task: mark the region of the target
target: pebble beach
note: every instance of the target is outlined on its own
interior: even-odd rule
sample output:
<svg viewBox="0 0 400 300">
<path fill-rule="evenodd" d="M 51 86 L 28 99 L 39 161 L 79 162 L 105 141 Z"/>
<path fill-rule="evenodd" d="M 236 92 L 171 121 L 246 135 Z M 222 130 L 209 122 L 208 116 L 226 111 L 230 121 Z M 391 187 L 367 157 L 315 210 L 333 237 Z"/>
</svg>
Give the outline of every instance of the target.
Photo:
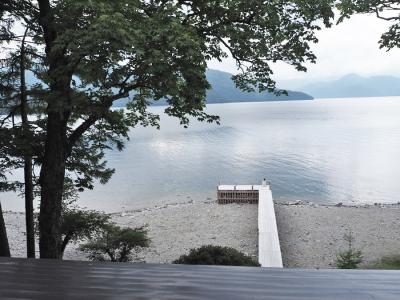
<svg viewBox="0 0 400 300">
<path fill-rule="evenodd" d="M 400 205 L 361 205 L 357 206 L 331 205 L 320 205 L 296 202 L 275 204 L 275 209 L 284 267 L 293 268 L 334 268 L 337 253 L 346 249 L 346 243 L 342 236 L 351 231 L 354 237 L 354 246 L 362 251 L 364 259 L 363 264 L 368 264 L 375 261 L 385 255 L 397 254 L 400 248 Z M 135 227 L 146 226 L 151 240 L 151 247 L 136 254 L 139 260 L 149 263 L 170 263 L 181 255 L 188 253 L 191 248 L 209 244 L 233 247 L 256 258 L 258 253 L 257 212 L 257 205 L 245 204 L 218 205 L 214 200 L 192 201 L 112 214 L 112 220 L 120 226 Z M 7 228 L 12 256 L 17 257 L 25 257 L 24 213 L 5 212 L 4 216 Z M 77 250 L 78 245 L 70 244 L 63 259 L 78 260 L 86 260 L 85 254 Z"/>
</svg>

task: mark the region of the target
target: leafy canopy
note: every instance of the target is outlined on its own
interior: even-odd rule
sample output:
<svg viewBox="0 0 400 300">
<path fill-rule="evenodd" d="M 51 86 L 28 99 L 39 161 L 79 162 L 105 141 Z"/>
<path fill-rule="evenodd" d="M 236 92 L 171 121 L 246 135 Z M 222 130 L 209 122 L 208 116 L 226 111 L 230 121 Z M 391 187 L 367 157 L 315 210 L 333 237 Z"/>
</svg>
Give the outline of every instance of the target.
<svg viewBox="0 0 400 300">
<path fill-rule="evenodd" d="M 133 254 L 136 254 L 133 252 L 141 248 L 148 247 L 150 242 L 149 238 L 147 236 L 147 231 L 143 228 L 122 228 L 113 224 L 109 224 L 108 226 L 104 227 L 98 236 L 87 243 L 80 246 L 80 250 L 87 253 L 90 260 L 99 261 L 104 261 L 109 260 L 115 262 L 126 262 L 134 260 Z"/>
<path fill-rule="evenodd" d="M 66 247 L 69 242 L 76 242 L 80 241 L 84 239 L 91 239 L 97 234 L 101 233 L 104 228 L 110 225 L 110 215 L 102 213 L 103 212 L 82 210 L 75 208 L 71 209 L 66 209 L 62 214 L 61 232 L 63 241 L 61 251 L 63 254 Z"/>
<path fill-rule="evenodd" d="M 316 62 L 308 44 L 317 42 L 314 32 L 320 28 L 320 19 L 328 26 L 333 15 L 329 1 L 205 1 L 155 1 L 121 0 L 112 1 L 70 0 L 50 1 L 57 36 L 50 49 L 42 30 L 36 26 L 40 11 L 35 1 L 9 1 L 5 6 L 8 18 L 21 20 L 21 10 L 26 10 L 27 25 L 32 26 L 32 39 L 36 44 L 37 59 L 40 66 L 36 71 L 37 78 L 41 80 L 43 89 L 48 92 L 54 84 L 63 77 L 70 82 L 71 120 L 83 119 L 85 124 L 76 128 L 71 124 L 69 140 L 71 148 L 90 126 L 104 138 L 109 130 L 126 138 L 126 128 L 137 124 L 157 126 L 159 117 L 145 111 L 149 101 L 166 98 L 170 104 L 165 113 L 179 118 L 183 124 L 188 125 L 190 115 L 202 121 L 218 121 L 217 117 L 208 115 L 203 112 L 206 89 L 210 87 L 205 76 L 207 61 L 213 58 L 221 60 L 231 54 L 242 72 L 233 77 L 238 86 L 244 89 L 274 90 L 275 86 L 272 77 L 271 62 L 283 61 L 304 72 L 304 61 Z M 128 114 L 109 110 L 114 100 L 128 97 L 131 99 Z M 46 103 L 57 102 L 54 93 L 43 93 Z M 52 61 L 61 56 L 65 57 L 65 62 L 51 69 Z"/>
<path fill-rule="evenodd" d="M 389 28 L 387 32 L 383 33 L 379 42 L 381 48 L 385 48 L 389 50 L 400 46 L 400 5 L 399 1 L 395 0 L 342 0 L 338 2 L 338 7 L 341 12 L 341 17 L 338 22 L 340 22 L 354 14 L 359 13 L 367 13 L 374 14 L 380 19 L 390 22 Z"/>
</svg>

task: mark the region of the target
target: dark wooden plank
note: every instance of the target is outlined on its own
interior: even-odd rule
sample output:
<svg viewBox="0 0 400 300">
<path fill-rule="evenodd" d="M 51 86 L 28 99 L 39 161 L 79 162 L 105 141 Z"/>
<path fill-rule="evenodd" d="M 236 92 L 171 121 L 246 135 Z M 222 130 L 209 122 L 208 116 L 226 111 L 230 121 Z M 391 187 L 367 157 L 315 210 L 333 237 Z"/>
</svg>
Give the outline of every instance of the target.
<svg viewBox="0 0 400 300">
<path fill-rule="evenodd" d="M 308 270 L 272 269 L 237 267 L 191 266 L 175 265 L 96 263 L 84 262 L 12 259 L 0 259 L 0 299 L 297 299 L 349 299 L 353 300 L 376 299 L 400 299 L 400 271 L 328 270 Z"/>
</svg>

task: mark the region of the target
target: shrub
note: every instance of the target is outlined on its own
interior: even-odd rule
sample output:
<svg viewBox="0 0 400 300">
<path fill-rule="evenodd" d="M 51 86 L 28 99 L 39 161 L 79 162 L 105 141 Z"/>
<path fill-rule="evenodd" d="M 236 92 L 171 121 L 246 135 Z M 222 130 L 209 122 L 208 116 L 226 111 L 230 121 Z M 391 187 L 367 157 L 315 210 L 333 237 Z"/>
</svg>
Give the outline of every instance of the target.
<svg viewBox="0 0 400 300">
<path fill-rule="evenodd" d="M 350 231 L 344 235 L 344 239 L 348 244 L 348 249 L 338 254 L 336 264 L 339 269 L 356 269 L 358 266 L 362 261 L 362 252 L 359 250 L 354 249 L 353 246 L 354 238 L 351 231 Z"/>
<path fill-rule="evenodd" d="M 62 214 L 61 232 L 62 236 L 61 255 L 62 256 L 68 243 L 72 241 L 73 242 L 77 242 L 84 239 L 90 239 L 96 234 L 102 231 L 104 227 L 109 225 L 110 215 L 101 212 L 95 211 L 87 211 L 74 208 L 65 210 Z"/>
<path fill-rule="evenodd" d="M 195 249 L 191 249 L 189 255 L 183 255 L 172 263 L 177 264 L 182 264 L 205 265 L 220 265 L 243 266 L 260 266 L 258 262 L 256 262 L 249 256 L 232 248 L 219 246 L 208 245 Z"/>
<path fill-rule="evenodd" d="M 96 239 L 80 246 L 80 250 L 88 254 L 88 259 L 95 261 L 104 261 L 109 260 L 115 262 L 126 262 L 134 260 L 133 253 L 132 252 L 143 247 L 148 247 L 150 242 L 147 236 L 147 231 L 143 228 L 122 228 L 113 224 L 110 224 L 103 229 Z"/>
</svg>

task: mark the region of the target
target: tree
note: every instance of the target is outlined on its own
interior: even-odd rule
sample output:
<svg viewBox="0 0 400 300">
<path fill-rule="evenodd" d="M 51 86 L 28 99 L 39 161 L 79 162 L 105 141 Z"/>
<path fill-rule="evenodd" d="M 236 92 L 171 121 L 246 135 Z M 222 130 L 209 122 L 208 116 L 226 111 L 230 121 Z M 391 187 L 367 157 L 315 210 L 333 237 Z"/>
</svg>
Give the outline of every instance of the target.
<svg viewBox="0 0 400 300">
<path fill-rule="evenodd" d="M 147 236 L 147 231 L 143 228 L 137 228 L 133 229 L 129 228 L 122 228 L 116 225 L 110 224 L 104 228 L 100 235 L 94 240 L 80 246 L 80 250 L 89 254 L 88 256 L 90 260 L 99 261 L 104 261 L 109 260 L 115 262 L 127 262 L 133 260 L 132 253 L 133 251 L 144 247 L 148 247 L 150 241 Z"/>
<path fill-rule="evenodd" d="M 191 116 L 201 121 L 217 122 L 219 117 L 207 115 L 204 111 L 206 90 L 210 87 L 205 76 L 207 61 L 213 58 L 221 60 L 229 54 L 235 59 L 241 72 L 233 78 L 238 86 L 245 90 L 275 91 L 270 62 L 283 61 L 292 65 L 298 70 L 305 71 L 304 61 L 316 62 L 308 44 L 317 42 L 314 32 L 320 29 L 319 19 L 328 25 L 333 15 L 330 1 L 277 1 L 267 2 L 258 0 L 202 1 L 160 0 L 153 1 L 123 0 L 110 1 L 70 0 L 49 1 L 7 0 L 2 5 L 2 22 L 7 18 L 13 20 L 25 19 L 29 16 L 38 64 L 37 77 L 42 83 L 44 104 L 46 108 L 44 149 L 39 179 L 40 189 L 40 252 L 42 258 L 60 258 L 62 200 L 68 161 L 78 144 L 84 139 L 88 139 L 99 148 L 106 147 L 108 141 L 114 141 L 117 148 L 123 149 L 123 138 L 127 138 L 128 129 L 137 125 L 158 126 L 159 117 L 145 110 L 151 101 L 167 99 L 169 106 L 164 113 L 179 118 L 184 127 L 188 125 Z M 110 110 L 114 101 L 127 97 L 131 99 L 126 111 Z"/>
<path fill-rule="evenodd" d="M 387 32 L 383 33 L 379 42 L 381 48 L 386 48 L 389 50 L 400 46 L 400 15 L 399 13 L 400 9 L 399 5 L 399 1 L 393 0 L 340 0 L 338 6 L 341 12 L 341 16 L 338 22 L 341 22 L 345 19 L 356 13 L 374 14 L 380 19 L 392 22 Z"/>
<path fill-rule="evenodd" d="M 8 54 L 2 61 L 0 69 L 0 112 L 6 114 L 0 117 L 0 131 L 9 131 L 9 139 L 3 141 L 3 145 L 8 151 L 4 152 L 8 160 L 14 159 L 19 162 L 18 167 L 24 168 L 24 185 L 23 190 L 25 202 L 27 257 L 31 258 L 35 258 L 35 243 L 33 207 L 34 195 L 33 160 L 34 130 L 28 116 L 34 106 L 34 95 L 35 88 L 27 87 L 26 76 L 27 72 L 31 72 L 35 66 L 35 58 L 37 58 L 34 48 L 29 45 L 31 37 L 29 35 L 29 16 L 24 16 L 19 24 L 23 29 L 22 35 L 17 36 L 10 31 L 10 25 L 12 20 L 8 19 L 5 25 L 1 26 L 3 29 L 3 38 L 6 42 L 16 44 L 12 50 L 2 47 L 3 51 Z M 19 10 L 23 10 L 21 6 Z M 8 122 L 11 118 L 12 122 Z"/>
<path fill-rule="evenodd" d="M 95 234 L 99 234 L 105 227 L 110 226 L 109 219 L 110 221 L 110 215 L 95 211 L 87 211 L 76 209 L 69 209 L 63 212 L 62 216 L 61 235 L 62 233 L 61 256 L 62 259 L 65 249 L 69 242 L 77 242 L 83 239 L 91 239 Z"/>
<path fill-rule="evenodd" d="M 5 223 L 4 220 L 2 208 L 0 202 L 0 257 L 4 256 L 6 257 L 10 257 L 10 252 L 8 240 Z"/>
<path fill-rule="evenodd" d="M 4 220 L 3 211 L 2 212 L 1 201 L 0 204 L 0 256 L 3 256 L 10 257 L 10 252 L 9 245 L 6 228 Z M 6 180 L 6 176 L 4 175 L 6 170 L 6 168 L 5 164 L 1 164 L 1 160 L 0 163 L 0 192 L 9 190 L 10 188 L 9 184 Z M 0 146 L 0 153 L 2 152 L 2 148 Z M 0 144 L 1 142 L 1 138 L 2 136 L 0 134 Z"/>
<path fill-rule="evenodd" d="M 191 249 L 189 255 L 183 255 L 172 263 L 177 264 L 182 264 L 205 265 L 219 265 L 242 266 L 260 266 L 260 264 L 252 259 L 251 257 L 244 254 L 245 253 L 240 252 L 233 248 L 219 246 L 207 245 L 199 248 Z"/>
<path fill-rule="evenodd" d="M 8 59 L 4 61 L 4 65 L 0 69 L 0 80 L 1 110 L 7 114 L 0 116 L 0 134 L 2 138 L 0 142 L 0 164 L 9 169 L 24 168 L 24 183 L 13 182 L 13 190 L 22 190 L 25 198 L 26 231 L 27 243 L 27 257 L 35 258 L 35 241 L 33 207 L 34 193 L 39 194 L 37 179 L 33 175 L 33 162 L 40 167 L 44 145 L 43 141 L 45 119 L 41 116 L 43 111 L 40 99 L 41 89 L 39 85 L 26 84 L 26 73 L 35 74 L 34 51 L 29 45 L 25 45 L 28 30 L 26 27 L 20 47 L 11 52 Z M 67 163 L 67 170 L 78 175 L 72 178 L 68 173 L 65 179 L 63 198 L 64 202 L 71 201 L 71 197 L 75 197 L 77 190 L 81 191 L 93 188 L 93 179 L 99 179 L 103 183 L 107 182 L 114 171 L 107 168 L 102 160 L 104 156 L 104 150 L 109 147 L 103 147 L 99 150 L 96 145 L 92 143 L 87 138 L 79 140 Z M 101 215 L 95 216 L 94 212 L 73 215 L 78 218 L 93 217 L 95 220 L 87 220 L 86 226 L 92 226 L 94 221 L 99 221 Z M 70 238 L 69 232 L 61 245 L 61 257 Z M 28 120 L 28 113 L 36 112 L 36 120 Z M 68 214 L 79 211 L 68 210 Z M 5 191 L 10 190 L 10 183 L 8 189 L 0 188 Z"/>
<path fill-rule="evenodd" d="M 341 252 L 337 255 L 337 259 L 336 264 L 339 269 L 356 269 L 358 266 L 362 261 L 362 252 L 359 250 L 354 249 L 353 245 L 354 239 L 354 238 L 351 231 L 350 231 L 344 235 L 344 239 L 347 243 L 347 250 Z"/>
<path fill-rule="evenodd" d="M 19 184 L 16 182 L 8 181 L 6 175 L 10 168 L 14 168 L 15 166 L 13 163 L 6 159 L 7 158 L 3 154 L 4 148 L 5 147 L 0 147 L 0 192 L 15 191 Z M 0 256 L 10 257 L 10 252 L 8 239 L 1 203 L 0 204 Z M 5 136 L 0 131 L 0 146 L 1 146 L 2 140 Z M 2 156 L 5 159 L 1 159 Z"/>
<path fill-rule="evenodd" d="M 34 193 L 39 194 L 37 179 L 33 177 L 33 162 L 40 167 L 44 132 L 43 125 L 45 120 L 38 116 L 42 112 L 40 100 L 35 98 L 40 91 L 37 86 L 26 86 L 25 81 L 26 72 L 32 72 L 33 63 L 22 52 L 33 53 L 29 46 L 25 47 L 24 42 L 27 31 L 25 31 L 20 48 L 11 54 L 10 58 L 0 72 L 1 85 L 0 90 L 2 109 L 6 114 L 0 117 L 0 134 L 2 138 L 0 142 L 0 165 L 9 169 L 24 168 L 24 183 L 15 182 L 6 189 L 5 185 L 0 190 L 23 190 L 26 206 L 27 257 L 35 257 L 33 213 L 33 205 Z M 93 179 L 100 179 L 100 183 L 106 183 L 114 171 L 106 167 L 103 159 L 105 146 L 100 149 L 86 138 L 79 141 L 66 164 L 68 172 L 76 174 L 75 178 L 67 174 L 64 185 L 63 198 L 64 205 L 62 229 L 63 239 L 61 246 L 61 259 L 67 243 L 71 240 L 75 240 L 89 235 L 90 229 L 95 231 L 96 221 L 99 226 L 101 221 L 106 221 L 108 217 L 92 211 L 87 212 L 67 208 L 75 199 L 77 191 L 93 188 Z M 28 120 L 28 112 L 36 112 L 37 120 Z M 7 179 L 3 174 L 2 180 Z M 89 139 L 94 142 L 94 137 Z M 75 226 L 82 228 L 71 228 Z M 67 223 L 65 224 L 65 214 Z"/>
</svg>

